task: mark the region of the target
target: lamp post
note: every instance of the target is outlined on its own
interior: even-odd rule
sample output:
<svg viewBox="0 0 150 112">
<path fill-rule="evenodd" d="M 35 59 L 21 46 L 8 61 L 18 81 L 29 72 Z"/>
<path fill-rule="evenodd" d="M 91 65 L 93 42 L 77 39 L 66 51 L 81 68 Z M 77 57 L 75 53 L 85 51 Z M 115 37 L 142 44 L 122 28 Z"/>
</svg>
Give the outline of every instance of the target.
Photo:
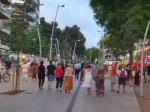
<svg viewBox="0 0 150 112">
<path fill-rule="evenodd" d="M 102 46 L 102 62 L 104 63 L 105 62 L 105 58 L 106 52 L 105 45 L 103 43 L 103 39 L 108 37 L 112 35 L 110 34 L 108 34 L 104 37 L 102 37 L 102 44 L 101 42 Z"/>
<path fill-rule="evenodd" d="M 51 35 L 50 42 L 50 56 L 49 57 L 51 61 L 52 58 L 52 46 L 54 33 L 55 26 L 58 13 L 60 7 L 65 7 L 65 5 L 58 5 L 57 7 L 56 14 L 54 19 L 54 23 L 53 23 Z"/>
<path fill-rule="evenodd" d="M 49 39 L 56 40 L 57 44 L 56 43 L 57 55 L 58 62 L 60 62 L 60 49 L 59 44 L 60 46 L 59 41 L 56 37 L 56 39 L 52 38 Z"/>
<path fill-rule="evenodd" d="M 140 78 L 141 76 L 141 81 L 140 92 L 140 96 L 143 96 L 143 75 L 144 61 L 144 49 L 147 35 L 149 28 L 150 22 L 149 20 L 145 31 L 144 38 L 142 44 L 142 50 L 141 54 L 142 52 L 141 57 L 141 75 Z"/>
<path fill-rule="evenodd" d="M 75 43 L 73 51 L 72 60 L 73 58 L 73 64 L 75 60 L 75 56 L 76 52 L 75 54 L 77 42 L 80 42 L 82 40 L 76 40 Z"/>
<path fill-rule="evenodd" d="M 41 37 L 39 28 L 40 22 L 40 16 L 39 18 L 40 13 L 40 9 L 39 7 L 38 14 L 38 25 L 37 29 L 39 42 L 39 55 L 41 59 L 42 55 L 42 50 Z M 39 4 L 41 3 L 37 4 L 40 6 L 45 5 L 43 4 Z"/>
<path fill-rule="evenodd" d="M 39 18 L 40 14 L 40 8 L 38 6 L 37 14 L 38 18 L 36 22 L 37 22 L 38 26 L 37 25 L 37 30 L 39 43 L 39 55 L 41 58 L 42 54 L 42 50 L 41 37 L 39 28 L 40 22 L 40 16 Z M 45 5 L 43 4 L 37 3 L 39 4 L 36 5 L 41 6 Z M 29 3 L 28 3 L 28 5 L 34 5 Z"/>
</svg>

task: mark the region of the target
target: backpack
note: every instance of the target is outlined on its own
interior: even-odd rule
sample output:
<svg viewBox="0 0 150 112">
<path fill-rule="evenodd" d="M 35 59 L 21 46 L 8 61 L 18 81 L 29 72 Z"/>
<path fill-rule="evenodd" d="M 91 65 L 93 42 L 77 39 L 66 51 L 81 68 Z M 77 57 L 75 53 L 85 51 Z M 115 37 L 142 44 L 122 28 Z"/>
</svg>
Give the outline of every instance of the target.
<svg viewBox="0 0 150 112">
<path fill-rule="evenodd" d="M 121 69 L 120 78 L 125 78 L 125 70 L 122 71 Z"/>
</svg>

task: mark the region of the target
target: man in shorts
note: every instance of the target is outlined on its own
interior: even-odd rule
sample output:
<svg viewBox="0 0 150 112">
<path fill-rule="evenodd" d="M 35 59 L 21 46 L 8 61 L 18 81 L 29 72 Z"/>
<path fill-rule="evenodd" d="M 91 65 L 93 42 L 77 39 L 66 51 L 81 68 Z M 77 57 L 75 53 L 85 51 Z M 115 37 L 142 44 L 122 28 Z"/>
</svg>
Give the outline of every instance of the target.
<svg viewBox="0 0 150 112">
<path fill-rule="evenodd" d="M 51 63 L 47 66 L 47 70 L 48 80 L 48 90 L 51 90 L 52 82 L 54 79 L 54 75 L 55 67 L 52 63 L 52 61 L 49 62 Z"/>
</svg>

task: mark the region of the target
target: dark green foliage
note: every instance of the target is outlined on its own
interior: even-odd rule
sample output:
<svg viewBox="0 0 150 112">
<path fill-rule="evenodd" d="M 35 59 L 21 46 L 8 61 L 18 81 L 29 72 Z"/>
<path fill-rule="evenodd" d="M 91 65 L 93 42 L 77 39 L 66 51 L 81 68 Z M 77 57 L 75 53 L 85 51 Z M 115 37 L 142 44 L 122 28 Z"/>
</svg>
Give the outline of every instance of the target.
<svg viewBox="0 0 150 112">
<path fill-rule="evenodd" d="M 123 54 L 127 52 L 124 51 L 127 51 L 131 53 L 134 49 L 134 45 L 133 44 L 138 41 L 139 41 L 139 39 L 144 37 L 145 29 L 149 19 L 150 19 L 150 12 L 149 14 L 150 8 L 150 4 L 149 0 L 91 0 L 91 2 L 90 4 L 94 11 L 95 15 L 94 14 L 97 23 L 104 27 L 105 27 L 105 32 L 106 34 L 110 34 L 112 35 L 111 42 L 112 42 L 111 46 L 108 47 L 113 48 L 115 48 L 122 51 Z M 148 36 L 150 34 L 149 32 Z"/>
</svg>

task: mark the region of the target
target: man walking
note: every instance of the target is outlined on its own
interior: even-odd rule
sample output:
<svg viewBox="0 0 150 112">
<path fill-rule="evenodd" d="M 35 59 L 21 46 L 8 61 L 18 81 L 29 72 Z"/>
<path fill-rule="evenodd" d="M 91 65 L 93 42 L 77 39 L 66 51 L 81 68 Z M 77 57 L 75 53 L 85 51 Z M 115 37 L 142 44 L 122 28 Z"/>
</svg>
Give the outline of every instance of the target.
<svg viewBox="0 0 150 112">
<path fill-rule="evenodd" d="M 47 67 L 48 82 L 48 90 L 51 90 L 52 82 L 54 79 L 54 75 L 55 67 L 52 63 L 52 62 L 51 60 L 48 66 Z"/>
<path fill-rule="evenodd" d="M 56 84 L 56 92 L 57 92 L 59 88 L 61 92 L 62 87 L 62 83 L 63 77 L 62 79 L 63 74 L 63 70 L 62 69 L 61 64 L 58 64 L 56 68 L 55 69 Z"/>
<path fill-rule="evenodd" d="M 76 63 L 74 66 L 75 70 L 75 79 L 78 80 L 79 78 L 79 76 L 81 65 L 80 63 Z"/>
<path fill-rule="evenodd" d="M 43 64 L 43 61 L 41 61 L 40 64 L 38 71 L 39 85 L 39 89 L 43 89 L 43 85 L 45 80 L 45 68 Z"/>
</svg>

